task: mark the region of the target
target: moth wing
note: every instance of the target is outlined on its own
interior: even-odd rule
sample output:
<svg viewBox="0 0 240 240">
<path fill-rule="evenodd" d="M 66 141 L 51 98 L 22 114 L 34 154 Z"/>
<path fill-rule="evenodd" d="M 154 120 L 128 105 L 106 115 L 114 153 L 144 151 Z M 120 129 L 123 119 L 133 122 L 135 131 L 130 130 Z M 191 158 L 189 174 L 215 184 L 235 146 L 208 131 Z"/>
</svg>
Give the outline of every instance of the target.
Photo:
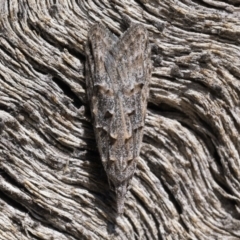
<svg viewBox="0 0 240 240">
<path fill-rule="evenodd" d="M 85 47 L 86 55 L 86 86 L 88 98 L 90 102 L 93 116 L 95 129 L 95 133 L 97 138 L 98 147 L 103 162 L 107 160 L 108 156 L 108 150 L 109 140 L 107 132 L 108 132 L 110 119 L 109 117 L 112 113 L 113 106 L 114 102 L 114 98 L 110 79 L 106 71 L 104 63 L 105 59 L 110 47 L 112 47 L 117 40 L 118 40 L 116 36 L 111 33 L 106 27 L 101 24 L 96 24 L 90 29 L 87 43 Z"/>
<path fill-rule="evenodd" d="M 126 135 L 132 135 L 132 138 L 129 138 L 128 147 L 129 148 L 128 155 L 128 159 L 139 157 L 140 146 L 142 141 L 143 129 L 146 113 L 147 100 L 149 91 L 149 82 L 151 74 L 150 47 L 148 41 L 148 32 L 141 24 L 131 26 L 126 33 L 120 39 L 116 53 L 115 59 L 118 71 L 118 75 L 122 82 L 122 89 L 124 104 L 126 128 L 128 132 Z M 132 151 L 133 156 L 130 155 Z"/>
<path fill-rule="evenodd" d="M 122 36 L 118 45 L 118 49 L 116 59 L 116 63 L 118 67 L 118 73 L 123 83 L 123 93 L 125 96 L 125 108 L 127 112 L 134 113 L 132 118 L 133 130 L 144 126 L 144 122 L 146 111 L 146 103 L 148 95 L 148 88 L 151 71 L 150 63 L 150 49 L 148 41 L 148 33 L 146 29 L 140 24 L 136 24 L 129 28 L 129 30 Z M 122 70 L 127 69 L 127 72 Z M 128 101 L 129 98 L 132 101 Z"/>
</svg>

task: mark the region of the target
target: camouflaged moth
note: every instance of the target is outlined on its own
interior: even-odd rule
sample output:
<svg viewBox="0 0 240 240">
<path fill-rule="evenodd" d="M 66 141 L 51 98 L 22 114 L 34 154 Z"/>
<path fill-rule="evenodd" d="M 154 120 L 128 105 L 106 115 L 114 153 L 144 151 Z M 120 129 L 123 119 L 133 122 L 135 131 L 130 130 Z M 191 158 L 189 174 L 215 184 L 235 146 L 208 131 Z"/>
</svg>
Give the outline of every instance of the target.
<svg viewBox="0 0 240 240">
<path fill-rule="evenodd" d="M 122 214 L 124 209 L 124 203 L 125 197 L 129 183 L 134 174 L 139 156 L 143 136 L 143 132 L 149 88 L 149 82 L 151 75 L 150 46 L 148 40 L 148 33 L 144 26 L 137 24 L 132 25 L 119 39 L 100 23 L 95 25 L 90 29 L 86 46 L 86 84 L 88 97 L 94 122 L 94 129 L 101 160 L 108 177 L 109 184 L 116 194 L 117 209 L 118 213 Z"/>
</svg>

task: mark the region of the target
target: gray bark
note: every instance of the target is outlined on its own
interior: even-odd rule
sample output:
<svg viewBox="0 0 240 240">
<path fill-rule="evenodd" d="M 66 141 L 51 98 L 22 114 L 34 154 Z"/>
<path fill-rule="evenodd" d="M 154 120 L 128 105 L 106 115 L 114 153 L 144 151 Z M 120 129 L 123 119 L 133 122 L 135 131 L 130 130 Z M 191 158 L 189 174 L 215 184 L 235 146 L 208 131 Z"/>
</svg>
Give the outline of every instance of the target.
<svg viewBox="0 0 240 240">
<path fill-rule="evenodd" d="M 69 1 L 0 0 L 0 239 L 6 240 L 23 239 L 204 239 L 240 240 L 240 106 L 239 102 L 240 84 L 240 49 L 239 45 L 240 29 L 240 1 L 233 0 L 223 1 L 207 0 L 199 1 L 179 0 L 97 1 Z M 90 25 L 100 21 L 118 36 L 133 22 L 142 24 L 148 29 L 152 46 L 152 60 L 154 66 L 150 83 L 150 93 L 144 137 L 137 169 L 126 197 L 123 217 L 116 216 L 115 195 L 109 189 L 106 174 L 103 169 L 96 146 L 85 89 L 84 54 L 84 45 Z"/>
</svg>

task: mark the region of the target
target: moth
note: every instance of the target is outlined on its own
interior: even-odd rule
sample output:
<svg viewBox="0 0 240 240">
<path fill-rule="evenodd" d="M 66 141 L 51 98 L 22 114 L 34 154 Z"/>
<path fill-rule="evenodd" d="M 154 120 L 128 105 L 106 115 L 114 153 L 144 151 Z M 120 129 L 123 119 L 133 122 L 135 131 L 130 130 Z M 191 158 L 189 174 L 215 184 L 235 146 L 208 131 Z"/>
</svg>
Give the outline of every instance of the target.
<svg viewBox="0 0 240 240">
<path fill-rule="evenodd" d="M 128 187 L 135 171 L 140 152 L 143 135 L 143 131 L 145 120 L 149 87 L 149 82 L 151 74 L 150 45 L 148 39 L 148 33 L 144 26 L 139 24 L 134 24 L 119 38 L 112 33 L 102 24 L 98 23 L 90 28 L 87 41 L 85 48 L 86 54 L 86 86 L 87 94 L 90 104 L 91 112 L 94 123 L 94 130 L 101 160 L 107 175 L 110 188 L 115 191 L 116 197 L 117 213 L 122 214 L 124 210 L 124 202 Z"/>
</svg>

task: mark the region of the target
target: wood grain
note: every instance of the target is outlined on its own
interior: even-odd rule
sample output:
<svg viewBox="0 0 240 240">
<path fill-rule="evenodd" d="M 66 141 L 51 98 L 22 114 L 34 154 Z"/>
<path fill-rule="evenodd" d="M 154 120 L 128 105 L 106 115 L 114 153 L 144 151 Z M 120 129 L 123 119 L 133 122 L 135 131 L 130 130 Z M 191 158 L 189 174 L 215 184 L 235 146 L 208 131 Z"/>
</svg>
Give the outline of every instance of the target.
<svg viewBox="0 0 240 240">
<path fill-rule="evenodd" d="M 239 142 L 240 122 L 239 85 L 240 75 L 240 51 L 239 44 L 240 28 L 239 1 L 215 1 L 211 0 L 195 1 L 184 0 L 94 1 L 69 1 L 0 0 L 0 184 L 0 239 L 8 240 L 21 239 L 216 239 L 236 240 L 240 238 L 239 226 L 240 220 L 240 147 Z M 136 171 L 132 180 L 131 188 L 126 195 L 124 215 L 116 219 L 114 206 L 115 196 L 109 190 L 107 178 L 98 153 L 86 95 L 85 73 L 84 66 L 86 61 L 84 47 L 90 27 L 100 21 L 118 37 L 127 29 L 128 25 L 140 23 L 147 29 L 152 46 L 152 59 L 153 65 L 143 142 Z"/>
</svg>

